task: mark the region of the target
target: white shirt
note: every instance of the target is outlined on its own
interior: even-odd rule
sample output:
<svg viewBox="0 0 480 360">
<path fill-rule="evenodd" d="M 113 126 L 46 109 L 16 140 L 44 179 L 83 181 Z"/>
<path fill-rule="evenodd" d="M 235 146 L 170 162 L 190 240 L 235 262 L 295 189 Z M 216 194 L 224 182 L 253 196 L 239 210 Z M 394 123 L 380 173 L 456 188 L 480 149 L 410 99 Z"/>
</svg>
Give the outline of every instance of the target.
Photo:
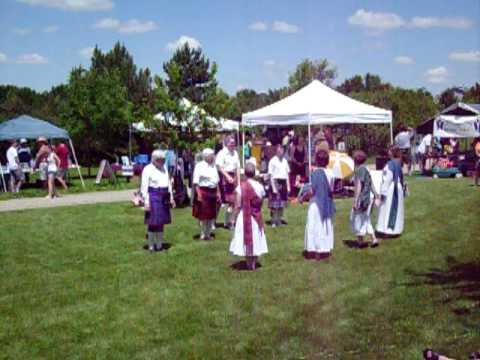
<svg viewBox="0 0 480 360">
<path fill-rule="evenodd" d="M 422 139 L 418 147 L 418 153 L 423 154 L 425 154 L 426 150 L 427 147 L 431 147 L 432 141 L 432 135 L 430 134 L 426 134 Z"/>
<path fill-rule="evenodd" d="M 7 154 L 7 165 L 9 170 L 16 170 L 18 169 L 18 165 L 16 160 L 18 159 L 18 153 L 16 148 L 12 146 L 7 150 L 6 156 Z"/>
<path fill-rule="evenodd" d="M 268 174 L 274 179 L 283 179 L 288 180 L 289 176 L 290 169 L 288 163 L 288 161 L 284 158 L 280 161 L 278 157 L 279 156 L 273 156 L 269 162 L 268 167 Z"/>
<path fill-rule="evenodd" d="M 396 137 L 395 138 L 395 144 L 401 149 L 409 149 L 411 145 L 410 141 L 412 136 L 412 135 L 410 131 L 403 131 L 399 133 L 398 133 Z"/>
<path fill-rule="evenodd" d="M 171 185 L 169 175 L 165 165 L 163 167 L 164 171 L 160 171 L 154 164 L 151 163 L 143 168 L 141 179 L 141 193 L 147 205 L 149 202 L 148 187 L 156 188 L 168 188 L 171 193 Z"/>
<path fill-rule="evenodd" d="M 227 172 L 231 172 L 235 171 L 240 167 L 240 163 L 239 156 L 236 150 L 232 152 L 230 152 L 228 148 L 224 147 L 223 149 L 219 151 L 216 157 L 216 165 L 220 168 Z"/>
<path fill-rule="evenodd" d="M 254 190 L 256 194 L 259 198 L 263 198 L 266 196 L 266 192 L 265 191 L 264 186 L 257 181 L 252 179 L 248 179 L 247 181 L 248 181 Z M 239 194 L 241 195 L 241 187 L 242 186 L 238 185 L 235 191 Z"/>
<path fill-rule="evenodd" d="M 197 185 L 201 187 L 216 188 L 218 184 L 219 180 L 219 176 L 217 168 L 214 164 L 209 165 L 206 161 L 202 161 L 197 163 L 194 170 L 193 177 L 193 184 Z"/>
</svg>

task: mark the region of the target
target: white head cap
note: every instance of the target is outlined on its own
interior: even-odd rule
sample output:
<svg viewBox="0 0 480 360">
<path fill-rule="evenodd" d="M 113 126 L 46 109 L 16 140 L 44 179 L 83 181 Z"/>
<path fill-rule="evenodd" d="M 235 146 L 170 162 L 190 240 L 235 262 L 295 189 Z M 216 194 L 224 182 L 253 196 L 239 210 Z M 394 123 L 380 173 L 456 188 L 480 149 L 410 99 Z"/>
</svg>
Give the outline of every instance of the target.
<svg viewBox="0 0 480 360">
<path fill-rule="evenodd" d="M 21 139 L 20 140 L 20 144 L 26 144 L 27 143 L 27 139 L 23 138 Z"/>
<path fill-rule="evenodd" d="M 210 148 L 206 148 L 202 151 L 202 155 L 204 159 L 209 156 L 214 154 L 214 150 L 213 150 Z"/>
<path fill-rule="evenodd" d="M 158 150 L 154 150 L 151 155 L 152 160 L 161 159 L 165 159 L 166 157 L 166 152 L 164 150 L 160 150 L 156 149 Z"/>
</svg>

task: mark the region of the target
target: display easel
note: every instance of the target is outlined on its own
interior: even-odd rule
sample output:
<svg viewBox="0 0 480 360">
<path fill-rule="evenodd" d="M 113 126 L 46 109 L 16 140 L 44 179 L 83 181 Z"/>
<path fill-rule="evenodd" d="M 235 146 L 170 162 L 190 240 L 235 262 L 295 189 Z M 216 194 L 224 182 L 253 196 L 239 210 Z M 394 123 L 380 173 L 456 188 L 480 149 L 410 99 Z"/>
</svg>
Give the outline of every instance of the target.
<svg viewBox="0 0 480 360">
<path fill-rule="evenodd" d="M 97 173 L 95 184 L 100 184 L 102 179 L 104 176 L 110 179 L 111 182 L 116 182 L 116 177 L 110 164 L 106 159 L 105 159 L 100 162 L 99 169 Z"/>
</svg>

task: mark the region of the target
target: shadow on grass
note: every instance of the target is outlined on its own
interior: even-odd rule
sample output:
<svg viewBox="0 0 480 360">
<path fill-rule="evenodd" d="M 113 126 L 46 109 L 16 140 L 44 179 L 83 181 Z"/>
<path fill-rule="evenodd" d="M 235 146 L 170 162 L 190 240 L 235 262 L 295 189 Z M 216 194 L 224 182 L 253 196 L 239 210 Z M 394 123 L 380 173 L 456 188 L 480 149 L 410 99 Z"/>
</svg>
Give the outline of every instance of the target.
<svg viewBox="0 0 480 360">
<path fill-rule="evenodd" d="M 344 245 L 350 248 L 359 249 L 364 249 L 369 248 L 369 243 L 368 243 L 365 241 L 361 242 L 361 243 L 355 240 L 343 240 Z"/>
<path fill-rule="evenodd" d="M 162 248 L 158 250 L 155 251 L 157 252 L 168 251 L 172 246 L 172 244 L 170 243 L 165 242 L 163 243 L 162 244 Z M 147 246 L 146 243 L 143 247 L 144 250 L 149 250 L 148 244 Z"/>
<path fill-rule="evenodd" d="M 247 264 L 245 260 L 242 260 L 235 263 L 230 266 L 233 270 L 242 271 L 253 271 L 247 267 Z M 256 263 L 256 270 L 262 267 L 261 263 L 257 262 Z"/>
<path fill-rule="evenodd" d="M 433 268 L 429 272 L 423 273 L 418 273 L 407 271 L 408 275 L 420 279 L 419 281 L 407 284 L 413 286 L 419 286 L 428 285 L 433 286 L 438 285 L 442 287 L 451 294 L 443 303 L 453 303 L 457 301 L 467 300 L 473 302 L 473 307 L 467 307 L 463 306 L 454 308 L 453 312 L 458 315 L 468 315 L 472 313 L 472 310 L 480 310 L 480 262 L 472 262 L 462 263 L 457 261 L 454 257 L 448 256 L 446 259 L 447 265 L 446 269 Z"/>
</svg>

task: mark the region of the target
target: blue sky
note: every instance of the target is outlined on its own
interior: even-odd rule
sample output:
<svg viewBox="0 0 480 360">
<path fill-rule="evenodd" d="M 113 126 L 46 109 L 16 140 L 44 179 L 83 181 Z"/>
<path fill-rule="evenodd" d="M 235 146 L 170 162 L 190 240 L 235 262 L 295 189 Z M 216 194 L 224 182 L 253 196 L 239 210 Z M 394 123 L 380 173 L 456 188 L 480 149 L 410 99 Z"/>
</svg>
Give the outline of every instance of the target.
<svg viewBox="0 0 480 360">
<path fill-rule="evenodd" d="M 221 87 L 231 94 L 242 88 L 251 88 L 260 91 L 287 85 L 288 75 L 303 58 L 326 58 L 337 66 L 338 72 L 337 84 L 356 74 L 374 73 L 395 85 L 411 88 L 425 87 L 435 94 L 452 85 L 469 86 L 480 79 L 480 0 L 424 0 L 418 1 L 402 0 L 364 1 L 342 0 L 333 1 L 303 0 L 294 1 L 252 0 L 223 1 L 213 0 L 182 1 L 150 0 L 0 0 L 0 84 L 14 84 L 44 90 L 66 81 L 71 68 L 80 64 L 88 67 L 91 48 L 97 44 L 102 50 L 109 50 L 117 40 L 124 43 L 140 67 L 148 67 L 156 74 L 162 74 L 162 64 L 171 57 L 173 48 L 186 40 L 193 46 L 201 46 L 206 55 L 219 65 L 218 78 Z"/>
</svg>

